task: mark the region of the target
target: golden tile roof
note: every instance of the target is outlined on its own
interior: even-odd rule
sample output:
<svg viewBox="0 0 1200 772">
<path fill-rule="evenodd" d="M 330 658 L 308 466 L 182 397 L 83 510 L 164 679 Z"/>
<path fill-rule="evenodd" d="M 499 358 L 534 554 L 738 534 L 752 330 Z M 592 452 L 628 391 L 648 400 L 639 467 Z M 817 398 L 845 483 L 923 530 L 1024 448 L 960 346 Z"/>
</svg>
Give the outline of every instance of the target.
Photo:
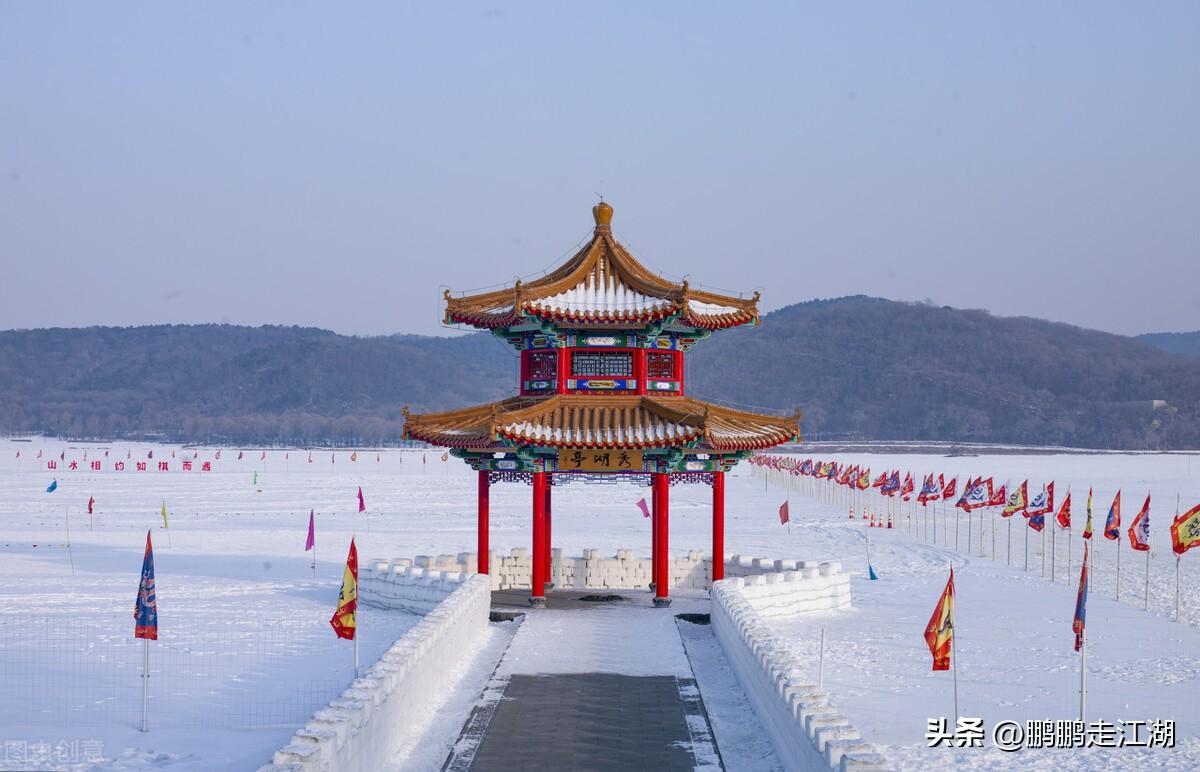
<svg viewBox="0 0 1200 772">
<path fill-rule="evenodd" d="M 593 209 L 596 226 L 592 239 L 564 264 L 541 278 L 505 289 L 460 297 L 446 293 L 446 323 L 461 323 L 487 329 L 506 327 L 518 323 L 524 315 L 565 323 L 600 326 L 611 329 L 634 328 L 678 314 L 685 323 L 700 329 L 716 329 L 758 322 L 757 292 L 750 298 L 738 298 L 690 288 L 687 281 L 679 283 L 669 281 L 648 270 L 613 237 L 611 230 L 612 207 L 602 202 Z"/>
<path fill-rule="evenodd" d="M 555 447 L 653 448 L 682 446 L 696 441 L 701 449 L 728 451 L 764 448 L 799 439 L 799 415 L 788 418 L 763 415 L 714 405 L 687 397 L 554 395 L 546 397 L 516 397 L 499 402 L 447 412 L 406 416 L 404 436 L 441 446 L 476 449 L 499 446 L 505 440 L 517 445 L 537 445 Z"/>
</svg>

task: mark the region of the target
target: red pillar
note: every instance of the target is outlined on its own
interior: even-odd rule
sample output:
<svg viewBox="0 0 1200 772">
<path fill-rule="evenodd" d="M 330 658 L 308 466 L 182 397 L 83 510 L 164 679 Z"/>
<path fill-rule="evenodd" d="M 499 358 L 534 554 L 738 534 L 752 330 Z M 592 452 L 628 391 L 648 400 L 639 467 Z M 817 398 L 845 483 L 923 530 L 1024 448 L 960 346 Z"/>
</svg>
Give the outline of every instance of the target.
<svg viewBox="0 0 1200 772">
<path fill-rule="evenodd" d="M 712 483 L 712 564 L 711 577 L 714 582 L 723 579 L 724 553 L 724 471 L 713 472 Z"/>
<path fill-rule="evenodd" d="M 489 470 L 478 470 L 478 513 L 477 536 L 478 574 L 489 574 Z"/>
<path fill-rule="evenodd" d="M 654 473 L 654 483 L 658 505 L 657 512 L 657 524 L 656 528 L 657 540 L 655 547 L 656 564 L 655 569 L 655 592 L 654 605 L 661 607 L 670 606 L 670 600 L 668 591 L 669 583 L 668 535 L 669 531 L 669 473 Z"/>
<path fill-rule="evenodd" d="M 545 487 L 545 501 L 544 505 L 545 519 L 545 535 L 543 556 L 544 560 L 544 575 L 547 589 L 553 589 L 552 576 L 552 493 L 551 478 L 547 474 L 547 483 Z"/>
<path fill-rule="evenodd" d="M 650 589 L 654 591 L 658 573 L 658 523 L 659 501 L 659 489 L 656 483 L 652 482 L 657 478 L 652 477 L 651 494 L 651 560 L 652 564 L 651 568 Z"/>
<path fill-rule="evenodd" d="M 545 606 L 545 564 L 542 558 L 546 537 L 545 527 L 546 479 L 546 472 L 533 472 L 532 510 L 531 594 L 529 600 L 531 606 Z"/>
</svg>

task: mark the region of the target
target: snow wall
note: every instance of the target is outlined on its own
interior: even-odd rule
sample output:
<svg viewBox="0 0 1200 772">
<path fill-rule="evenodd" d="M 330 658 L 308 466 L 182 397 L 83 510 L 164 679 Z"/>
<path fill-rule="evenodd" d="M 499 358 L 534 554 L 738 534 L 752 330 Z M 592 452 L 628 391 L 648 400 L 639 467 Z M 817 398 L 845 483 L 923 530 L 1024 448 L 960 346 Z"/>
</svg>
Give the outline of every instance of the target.
<svg viewBox="0 0 1200 772">
<path fill-rule="evenodd" d="M 651 579 L 652 560 L 648 557 L 635 557 L 631 549 L 619 549 L 613 557 L 601 557 L 598 549 L 585 549 L 581 557 L 565 557 L 561 549 L 553 549 L 550 580 L 558 589 L 648 589 Z M 531 558 L 529 549 L 514 548 L 508 554 L 488 553 L 492 590 L 527 589 L 531 587 Z M 711 559 L 701 551 L 690 551 L 684 556 L 678 555 L 671 558 L 669 569 L 670 589 L 708 590 L 711 584 Z M 455 573 L 475 574 L 478 569 L 477 552 L 464 552 L 456 555 L 418 556 L 412 559 L 398 558 L 392 560 L 391 565 L 416 570 L 437 570 Z M 725 577 L 744 576 L 795 569 L 801 561 L 764 559 L 733 555 L 725 562 Z"/>
<path fill-rule="evenodd" d="M 274 753 L 273 763 L 260 768 L 260 772 L 352 772 L 381 769 L 403 761 L 393 758 L 404 730 L 427 705 L 427 695 L 441 689 L 444 673 L 453 669 L 462 658 L 472 656 L 486 630 L 490 611 L 490 585 L 487 577 L 396 566 L 387 561 L 371 561 L 359 576 L 359 601 L 364 604 L 425 614 L 422 620 L 400 638 L 339 697 L 318 712 L 292 738 L 288 745 Z"/>
<path fill-rule="evenodd" d="M 790 648 L 764 620 L 771 616 L 787 616 L 849 607 L 851 603 L 849 579 L 837 562 L 815 563 L 798 561 L 794 570 L 725 579 L 712 585 L 712 627 L 736 675 L 786 769 L 874 770 L 887 768 L 886 759 L 864 740 L 849 720 L 831 705 L 828 693 L 814 684 L 816 665 L 793 654 Z"/>
</svg>

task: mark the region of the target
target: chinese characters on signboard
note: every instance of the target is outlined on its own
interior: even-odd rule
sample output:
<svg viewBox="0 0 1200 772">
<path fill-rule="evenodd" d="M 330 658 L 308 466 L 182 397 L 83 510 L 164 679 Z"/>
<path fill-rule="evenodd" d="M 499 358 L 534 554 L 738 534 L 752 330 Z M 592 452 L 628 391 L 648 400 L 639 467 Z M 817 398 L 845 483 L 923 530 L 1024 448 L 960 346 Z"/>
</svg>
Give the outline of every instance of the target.
<svg viewBox="0 0 1200 772">
<path fill-rule="evenodd" d="M 602 472 L 641 471 L 643 467 L 643 453 L 639 450 L 613 449 L 560 449 L 558 453 L 558 471 L 598 471 Z"/>
</svg>

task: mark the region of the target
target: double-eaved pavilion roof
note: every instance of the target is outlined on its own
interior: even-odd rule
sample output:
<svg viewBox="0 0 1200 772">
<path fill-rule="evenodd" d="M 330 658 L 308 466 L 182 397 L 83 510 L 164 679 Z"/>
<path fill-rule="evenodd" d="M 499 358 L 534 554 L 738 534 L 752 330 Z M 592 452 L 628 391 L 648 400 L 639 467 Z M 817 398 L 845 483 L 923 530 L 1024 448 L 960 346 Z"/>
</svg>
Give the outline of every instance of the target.
<svg viewBox="0 0 1200 772">
<path fill-rule="evenodd" d="M 675 447 L 692 444 L 700 450 L 729 451 L 760 449 L 799 439 L 799 417 L 767 416 L 714 405 L 686 397 L 610 396 L 600 399 L 587 395 L 555 395 L 546 397 L 516 397 L 494 403 L 439 413 L 415 415 L 406 414 L 405 437 L 451 448 L 480 449 L 510 445 L 573 448 L 642 448 Z"/>
<path fill-rule="evenodd" d="M 612 206 L 602 202 L 593 209 L 596 226 L 592 239 L 561 266 L 541 278 L 505 289 L 459 297 L 446 293 L 446 323 L 464 323 L 481 329 L 497 329 L 517 325 L 527 316 L 547 321 L 614 329 L 642 327 L 646 324 L 674 317 L 687 326 L 710 330 L 758 323 L 757 292 L 750 298 L 739 298 L 691 288 L 686 280 L 681 283 L 670 282 L 647 269 L 614 238 L 611 231 Z"/>
</svg>

